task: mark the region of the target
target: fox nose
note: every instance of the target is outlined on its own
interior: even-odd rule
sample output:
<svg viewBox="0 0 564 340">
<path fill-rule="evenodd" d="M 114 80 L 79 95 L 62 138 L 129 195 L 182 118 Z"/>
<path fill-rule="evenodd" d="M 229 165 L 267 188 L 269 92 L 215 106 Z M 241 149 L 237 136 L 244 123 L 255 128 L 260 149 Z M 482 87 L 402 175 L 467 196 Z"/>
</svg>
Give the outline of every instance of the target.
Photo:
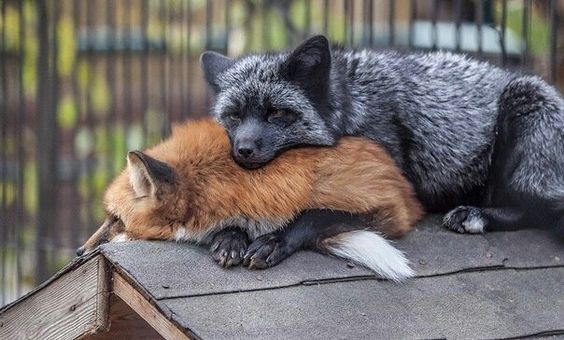
<svg viewBox="0 0 564 340">
<path fill-rule="evenodd" d="M 76 251 L 76 255 L 79 256 L 83 255 L 85 251 L 85 248 L 83 247 L 79 247 Z"/>
<path fill-rule="evenodd" d="M 250 157 L 254 152 L 254 150 L 250 148 L 246 148 L 245 147 L 241 148 L 238 148 L 238 153 L 242 156 L 246 158 Z"/>
</svg>

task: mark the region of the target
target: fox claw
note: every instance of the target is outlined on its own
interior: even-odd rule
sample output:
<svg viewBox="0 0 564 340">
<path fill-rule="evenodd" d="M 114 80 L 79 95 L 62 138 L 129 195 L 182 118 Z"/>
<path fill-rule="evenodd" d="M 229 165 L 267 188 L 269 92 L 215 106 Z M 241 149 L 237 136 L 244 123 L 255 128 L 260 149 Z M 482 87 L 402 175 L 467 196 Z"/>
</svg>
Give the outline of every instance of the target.
<svg viewBox="0 0 564 340">
<path fill-rule="evenodd" d="M 247 250 L 243 260 L 243 265 L 251 269 L 264 269 L 272 267 L 279 263 L 290 255 L 288 251 L 286 241 L 278 235 L 274 234 L 266 234 L 253 241 Z"/>
<path fill-rule="evenodd" d="M 218 232 L 214 237 L 210 247 L 210 251 L 213 259 L 223 268 L 227 268 L 241 264 L 248 245 L 248 237 L 243 231 L 237 228 L 230 228 Z"/>
</svg>

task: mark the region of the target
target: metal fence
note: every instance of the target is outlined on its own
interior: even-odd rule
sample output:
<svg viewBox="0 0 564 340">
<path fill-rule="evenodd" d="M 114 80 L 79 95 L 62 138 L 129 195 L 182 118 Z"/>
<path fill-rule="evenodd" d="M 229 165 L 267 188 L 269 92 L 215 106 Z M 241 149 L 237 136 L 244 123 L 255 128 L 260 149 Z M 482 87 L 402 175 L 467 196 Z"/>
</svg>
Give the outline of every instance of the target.
<svg viewBox="0 0 564 340">
<path fill-rule="evenodd" d="M 198 55 L 206 48 L 236 56 L 245 52 L 283 49 L 314 33 L 325 33 L 336 43 L 347 46 L 428 50 L 443 49 L 466 53 L 502 65 L 534 72 L 562 87 L 564 81 L 563 40 L 557 33 L 564 33 L 560 14 L 564 15 L 564 0 L 418 0 L 288 0 L 284 1 L 262 0 L 0 0 L 0 305 L 7 303 L 29 290 L 72 258 L 76 247 L 95 229 L 102 218 L 101 196 L 106 185 L 123 166 L 127 150 L 140 148 L 156 142 L 168 133 L 171 122 L 207 114 L 208 94 L 198 67 Z"/>
</svg>

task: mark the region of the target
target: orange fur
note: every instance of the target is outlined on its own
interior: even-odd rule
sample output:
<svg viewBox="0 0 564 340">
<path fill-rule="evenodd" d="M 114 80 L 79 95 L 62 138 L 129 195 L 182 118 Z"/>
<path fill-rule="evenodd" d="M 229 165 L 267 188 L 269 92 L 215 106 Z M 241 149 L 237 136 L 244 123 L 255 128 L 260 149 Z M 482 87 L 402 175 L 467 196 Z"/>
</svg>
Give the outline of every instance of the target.
<svg viewBox="0 0 564 340">
<path fill-rule="evenodd" d="M 104 201 L 108 215 L 120 217 L 129 239 L 173 239 L 180 228 L 186 227 L 187 238 L 198 241 L 205 235 L 223 226 L 222 222 L 238 218 L 254 221 L 267 221 L 280 228 L 302 211 L 315 208 L 323 208 L 384 216 L 388 221 L 384 230 L 388 235 L 399 236 L 405 234 L 423 214 L 421 206 L 416 199 L 412 188 L 391 159 L 381 147 L 367 140 L 354 137 L 345 137 L 333 148 L 298 148 L 287 151 L 262 168 L 254 170 L 247 170 L 240 167 L 230 157 L 231 146 L 224 129 L 212 120 L 206 119 L 175 126 L 171 137 L 146 151 L 147 155 L 167 164 L 175 170 L 177 180 L 174 186 L 159 193 L 157 197 L 137 197 L 129 181 L 131 169 L 124 170 L 107 189 Z M 95 244 L 96 239 L 90 239 L 85 246 Z M 273 230 L 260 230 L 265 233 Z"/>
</svg>

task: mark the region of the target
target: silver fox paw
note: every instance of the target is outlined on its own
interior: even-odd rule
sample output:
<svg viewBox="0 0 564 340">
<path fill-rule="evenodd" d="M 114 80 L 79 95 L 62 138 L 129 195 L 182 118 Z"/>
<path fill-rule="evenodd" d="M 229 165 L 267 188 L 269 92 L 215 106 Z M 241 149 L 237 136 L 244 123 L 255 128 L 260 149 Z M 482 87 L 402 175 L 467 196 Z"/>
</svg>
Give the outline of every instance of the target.
<svg viewBox="0 0 564 340">
<path fill-rule="evenodd" d="M 443 218 L 443 226 L 460 233 L 484 233 L 487 221 L 480 209 L 476 207 L 464 206 L 460 206 L 447 213 Z"/>
<path fill-rule="evenodd" d="M 288 250 L 287 243 L 283 235 L 273 234 L 265 234 L 254 240 L 249 247 L 244 257 L 243 265 L 248 267 L 250 269 L 264 269 L 272 267 L 279 263 L 290 255 Z"/>
<path fill-rule="evenodd" d="M 246 233 L 239 229 L 235 228 L 231 229 L 226 229 L 219 232 L 215 235 L 211 243 L 210 250 L 213 259 L 222 267 L 226 268 L 239 265 L 243 262 L 243 258 L 248 246 L 248 238 Z"/>
</svg>

